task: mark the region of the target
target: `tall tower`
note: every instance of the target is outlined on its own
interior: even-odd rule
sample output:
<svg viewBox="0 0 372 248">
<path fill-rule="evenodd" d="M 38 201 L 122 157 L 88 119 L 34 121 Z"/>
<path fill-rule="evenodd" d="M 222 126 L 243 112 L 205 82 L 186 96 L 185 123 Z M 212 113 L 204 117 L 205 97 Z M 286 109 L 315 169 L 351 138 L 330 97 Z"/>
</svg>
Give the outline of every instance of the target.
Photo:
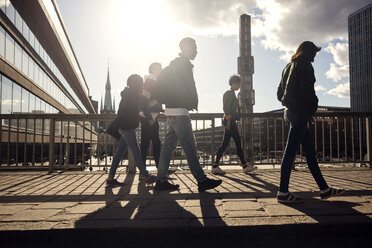
<svg viewBox="0 0 372 248">
<path fill-rule="evenodd" d="M 255 103 L 254 96 L 253 83 L 254 63 L 254 59 L 251 53 L 251 17 L 246 14 L 240 15 L 239 38 L 240 55 L 238 58 L 238 72 L 242 78 L 242 82 L 240 92 L 239 99 L 242 113 L 245 114 L 253 113 L 253 106 Z M 253 119 L 249 118 L 242 118 L 241 127 L 243 149 L 248 162 L 253 162 L 253 142 L 252 131 Z"/>
<path fill-rule="evenodd" d="M 352 112 L 372 112 L 372 62 L 371 58 L 372 50 L 372 3 L 351 14 L 348 18 L 349 53 L 350 93 L 350 103 Z"/>
<path fill-rule="evenodd" d="M 103 106 L 103 110 L 102 107 L 102 100 L 101 103 L 101 113 L 106 114 L 116 113 L 115 112 L 115 110 L 113 109 L 111 93 L 111 87 L 109 73 L 109 69 L 108 67 L 107 79 L 105 87 L 105 94 Z"/>
</svg>

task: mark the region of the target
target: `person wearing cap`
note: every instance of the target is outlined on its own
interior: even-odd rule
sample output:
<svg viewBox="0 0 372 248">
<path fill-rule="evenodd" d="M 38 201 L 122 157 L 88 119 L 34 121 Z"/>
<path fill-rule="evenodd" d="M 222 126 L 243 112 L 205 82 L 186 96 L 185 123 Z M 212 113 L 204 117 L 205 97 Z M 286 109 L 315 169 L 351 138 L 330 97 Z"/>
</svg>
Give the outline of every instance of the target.
<svg viewBox="0 0 372 248">
<path fill-rule="evenodd" d="M 277 195 L 277 201 L 281 203 L 294 203 L 303 202 L 303 199 L 296 196 L 288 190 L 291 170 L 298 148 L 301 143 L 305 153 L 308 166 L 320 190 L 320 195 L 321 199 L 326 199 L 333 196 L 343 194 L 346 190 L 330 188 L 327 184 L 321 172 L 317 161 L 315 147 L 308 126 L 308 122 L 316 111 L 318 106 L 318 99 L 315 93 L 314 85 L 316 81 L 312 64 L 317 53 L 322 49 L 316 46 L 313 42 L 306 41 L 301 43 L 291 58 L 291 62 L 287 64 L 283 71 L 281 80 L 277 92 L 277 98 L 286 108 L 284 112 L 284 120 L 290 126 L 286 145 L 281 164 L 280 188 Z"/>
</svg>

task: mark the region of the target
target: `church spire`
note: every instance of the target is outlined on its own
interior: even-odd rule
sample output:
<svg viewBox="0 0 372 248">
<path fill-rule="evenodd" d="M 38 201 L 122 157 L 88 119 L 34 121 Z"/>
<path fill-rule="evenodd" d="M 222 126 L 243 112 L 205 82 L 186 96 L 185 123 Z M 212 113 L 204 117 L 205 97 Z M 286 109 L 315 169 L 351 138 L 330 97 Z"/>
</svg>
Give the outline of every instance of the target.
<svg viewBox="0 0 372 248">
<path fill-rule="evenodd" d="M 111 93 L 111 88 L 109 72 L 109 67 L 108 65 L 107 79 L 105 87 L 105 91 L 104 106 L 104 111 L 108 113 L 113 112 L 112 102 Z"/>
<path fill-rule="evenodd" d="M 103 105 L 102 96 L 101 94 L 101 100 L 100 109 L 100 113 L 102 113 L 103 109 Z"/>
</svg>

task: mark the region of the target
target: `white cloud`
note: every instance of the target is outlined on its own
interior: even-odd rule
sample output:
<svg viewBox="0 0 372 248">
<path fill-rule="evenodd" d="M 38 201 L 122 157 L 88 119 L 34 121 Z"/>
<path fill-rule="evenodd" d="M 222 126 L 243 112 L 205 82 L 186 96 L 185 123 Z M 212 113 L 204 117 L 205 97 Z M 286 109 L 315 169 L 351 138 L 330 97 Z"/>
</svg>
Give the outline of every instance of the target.
<svg viewBox="0 0 372 248">
<path fill-rule="evenodd" d="M 326 73 L 327 78 L 331 79 L 336 82 L 337 82 L 344 78 L 349 76 L 349 72 L 348 43 L 330 43 L 326 49 L 325 47 L 325 51 L 332 54 L 334 59 L 335 63 L 330 63 L 330 68 Z"/>
<path fill-rule="evenodd" d="M 325 93 L 327 94 L 337 96 L 339 98 L 350 98 L 350 86 L 349 82 L 341 84 L 340 84 L 336 87 L 332 89 Z"/>
<path fill-rule="evenodd" d="M 362 7 L 368 4 L 371 0 L 341 0 L 333 1 L 315 0 L 311 1 L 285 0 L 217 0 L 203 1 L 195 0 L 183 1 L 165 0 L 171 11 L 172 11 L 173 19 L 183 24 L 185 28 L 192 31 L 197 34 L 208 35 L 238 35 L 238 15 L 245 13 L 252 15 L 252 38 L 260 38 L 263 46 L 268 49 L 284 52 L 283 58 L 288 58 L 293 51 L 302 41 L 309 40 L 313 41 L 317 44 L 322 43 L 327 43 L 333 40 L 338 39 L 345 40 L 347 37 L 347 19 L 349 14 Z"/>
<path fill-rule="evenodd" d="M 319 92 L 322 91 L 326 91 L 327 90 L 324 86 L 320 85 L 316 85 L 318 86 L 315 86 L 315 91 Z"/>
</svg>

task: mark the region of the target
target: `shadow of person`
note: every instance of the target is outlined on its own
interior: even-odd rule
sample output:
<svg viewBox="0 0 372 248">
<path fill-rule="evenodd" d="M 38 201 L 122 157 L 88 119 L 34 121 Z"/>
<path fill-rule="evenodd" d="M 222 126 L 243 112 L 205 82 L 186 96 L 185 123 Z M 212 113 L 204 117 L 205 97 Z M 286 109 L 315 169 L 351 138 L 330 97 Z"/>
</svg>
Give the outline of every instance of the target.
<svg viewBox="0 0 372 248">
<path fill-rule="evenodd" d="M 205 228 L 211 226 L 216 227 L 220 227 L 227 226 L 227 224 L 223 220 L 221 216 L 221 213 L 223 216 L 222 200 L 221 195 L 218 193 L 202 192 L 203 193 L 199 193 L 201 213 Z M 221 202 L 216 202 L 216 201 L 220 201 Z"/>
</svg>

